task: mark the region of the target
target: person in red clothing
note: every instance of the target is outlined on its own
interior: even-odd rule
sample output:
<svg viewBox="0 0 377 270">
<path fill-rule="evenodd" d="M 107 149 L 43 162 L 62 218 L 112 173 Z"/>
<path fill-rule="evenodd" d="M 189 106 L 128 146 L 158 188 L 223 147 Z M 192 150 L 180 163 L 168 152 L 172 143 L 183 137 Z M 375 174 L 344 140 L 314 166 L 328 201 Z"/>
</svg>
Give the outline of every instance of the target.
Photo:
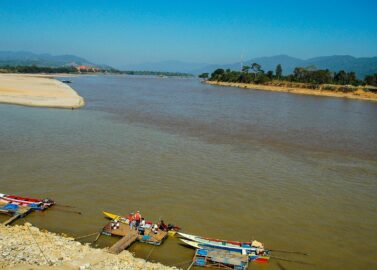
<svg viewBox="0 0 377 270">
<path fill-rule="evenodd" d="M 127 218 L 129 222 L 130 227 L 132 230 L 135 224 L 134 218 L 134 214 L 133 212 L 131 213 L 127 216 Z"/>
<path fill-rule="evenodd" d="M 135 223 L 136 228 L 138 228 L 140 224 L 141 218 L 141 216 L 140 211 L 137 211 L 134 217 Z"/>
</svg>

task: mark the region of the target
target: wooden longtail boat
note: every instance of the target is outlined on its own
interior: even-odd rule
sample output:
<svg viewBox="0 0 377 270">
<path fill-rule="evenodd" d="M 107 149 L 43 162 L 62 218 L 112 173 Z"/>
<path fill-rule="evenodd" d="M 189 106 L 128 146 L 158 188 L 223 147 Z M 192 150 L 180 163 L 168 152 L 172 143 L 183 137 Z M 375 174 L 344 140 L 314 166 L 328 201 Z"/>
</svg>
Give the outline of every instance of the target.
<svg viewBox="0 0 377 270">
<path fill-rule="evenodd" d="M 236 252 L 243 254 L 247 254 L 249 256 L 249 260 L 254 261 L 261 262 L 265 262 L 269 260 L 269 251 L 265 250 L 263 246 L 259 246 L 257 247 L 252 245 L 252 242 L 248 242 L 230 241 L 211 238 L 207 238 L 178 232 L 179 235 L 186 239 L 179 239 L 189 245 L 196 248 L 201 248 L 205 247 L 214 248 Z"/>
<path fill-rule="evenodd" d="M 33 210 L 37 210 L 42 211 L 54 205 L 55 203 L 53 200 L 49 199 L 39 199 L 23 197 L 13 195 L 9 195 L 3 194 L 0 193 L 0 201 L 16 205 L 23 206 L 27 206 L 33 209 Z"/>
</svg>

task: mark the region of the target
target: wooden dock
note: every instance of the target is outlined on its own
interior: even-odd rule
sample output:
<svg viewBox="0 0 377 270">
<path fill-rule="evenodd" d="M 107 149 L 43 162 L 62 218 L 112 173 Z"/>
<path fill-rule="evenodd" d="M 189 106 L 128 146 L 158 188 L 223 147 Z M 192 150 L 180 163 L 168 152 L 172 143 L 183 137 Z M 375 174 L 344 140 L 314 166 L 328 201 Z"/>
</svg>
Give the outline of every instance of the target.
<svg viewBox="0 0 377 270">
<path fill-rule="evenodd" d="M 20 206 L 17 210 L 13 212 L 9 211 L 8 212 L 4 211 L 1 211 L 0 213 L 7 214 L 7 215 L 11 215 L 11 218 L 10 218 L 1 224 L 3 224 L 5 226 L 9 225 L 16 220 L 20 218 L 24 217 L 29 214 L 33 211 L 30 207 L 24 206 Z"/>
<path fill-rule="evenodd" d="M 115 254 L 119 254 L 119 253 L 127 248 L 138 239 L 138 234 L 136 230 L 130 230 L 128 234 L 124 236 L 112 246 L 109 250 L 109 252 Z"/>
<path fill-rule="evenodd" d="M 128 224 L 125 224 L 121 222 L 115 222 L 113 221 L 109 223 L 103 228 L 103 234 L 108 235 L 119 236 L 124 237 L 129 235 L 133 235 L 136 230 L 134 229 L 132 230 Z M 164 231 L 158 230 L 157 234 L 153 233 L 151 229 L 149 228 L 145 228 L 144 233 L 144 235 L 137 234 L 137 240 L 141 242 L 146 243 L 153 245 L 159 245 L 167 238 L 168 234 L 168 233 Z"/>
<path fill-rule="evenodd" d="M 123 250 L 127 248 L 135 242 L 138 241 L 140 242 L 158 246 L 167 238 L 168 234 L 167 232 L 159 230 L 157 233 L 153 233 L 150 228 L 144 228 L 144 233 L 139 233 L 136 229 L 131 229 L 129 225 L 121 222 L 116 221 L 112 221 L 106 225 L 103 229 L 102 234 L 110 236 L 121 236 L 122 238 L 112 246 L 110 247 L 109 252 L 111 253 L 118 254 Z"/>
</svg>

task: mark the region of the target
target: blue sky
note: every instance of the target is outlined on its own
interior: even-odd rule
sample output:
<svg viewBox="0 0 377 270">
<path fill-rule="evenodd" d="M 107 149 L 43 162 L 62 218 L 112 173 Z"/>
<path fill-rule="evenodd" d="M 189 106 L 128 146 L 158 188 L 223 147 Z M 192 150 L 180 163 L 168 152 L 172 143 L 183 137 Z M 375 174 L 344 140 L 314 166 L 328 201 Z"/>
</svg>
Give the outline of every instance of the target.
<svg viewBox="0 0 377 270">
<path fill-rule="evenodd" d="M 304 58 L 326 55 L 345 54 L 356 56 L 377 56 L 377 0 L 341 1 L 302 1 L 206 0 L 145 1 L 141 0 L 127 1 L 69 1 L 36 0 L 30 1 L 0 0 L 0 50 L 26 50 L 38 53 L 65 54 L 75 54 L 95 62 L 119 66 L 137 63 L 170 60 L 211 63 L 230 63 L 239 61 L 241 53 L 246 58 L 284 54 Z"/>
</svg>

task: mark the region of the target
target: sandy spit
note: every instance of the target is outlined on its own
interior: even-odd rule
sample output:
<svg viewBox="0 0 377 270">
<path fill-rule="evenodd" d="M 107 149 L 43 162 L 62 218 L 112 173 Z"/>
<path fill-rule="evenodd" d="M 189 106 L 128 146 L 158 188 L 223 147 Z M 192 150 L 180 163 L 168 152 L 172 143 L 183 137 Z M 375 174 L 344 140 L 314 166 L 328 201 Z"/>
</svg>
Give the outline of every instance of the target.
<svg viewBox="0 0 377 270">
<path fill-rule="evenodd" d="M 217 81 L 205 81 L 205 83 L 212 85 L 225 86 L 242 88 L 249 89 L 262 90 L 271 91 L 284 92 L 296 94 L 308 95 L 321 96 L 333 97 L 354 99 L 363 100 L 373 101 L 377 101 L 377 93 L 366 92 L 360 89 L 352 93 L 345 93 L 337 91 L 318 90 L 301 88 L 297 87 L 290 87 L 270 85 L 253 84 L 239 83 L 223 82 Z"/>
<path fill-rule="evenodd" d="M 0 225 L 0 269 L 15 270 L 15 269 L 34 270 L 46 270 L 50 269 L 71 270 L 75 269 L 86 270 L 103 270 L 109 269 L 126 270 L 137 270 L 141 269 L 154 270 L 169 270 L 178 268 L 165 266 L 161 264 L 148 262 L 142 259 L 136 258 L 129 252 L 125 250 L 118 255 L 108 253 L 106 249 L 96 249 L 78 242 L 71 238 L 45 231 L 42 231 L 28 223 L 21 226 L 6 226 Z"/>
<path fill-rule="evenodd" d="M 48 78 L 44 76 L 35 76 L 27 74 L 0 74 L 0 102 L 20 105 L 42 107 L 67 108 L 79 108 L 85 105 L 84 99 L 80 96 L 70 86 L 52 78 Z"/>
</svg>

